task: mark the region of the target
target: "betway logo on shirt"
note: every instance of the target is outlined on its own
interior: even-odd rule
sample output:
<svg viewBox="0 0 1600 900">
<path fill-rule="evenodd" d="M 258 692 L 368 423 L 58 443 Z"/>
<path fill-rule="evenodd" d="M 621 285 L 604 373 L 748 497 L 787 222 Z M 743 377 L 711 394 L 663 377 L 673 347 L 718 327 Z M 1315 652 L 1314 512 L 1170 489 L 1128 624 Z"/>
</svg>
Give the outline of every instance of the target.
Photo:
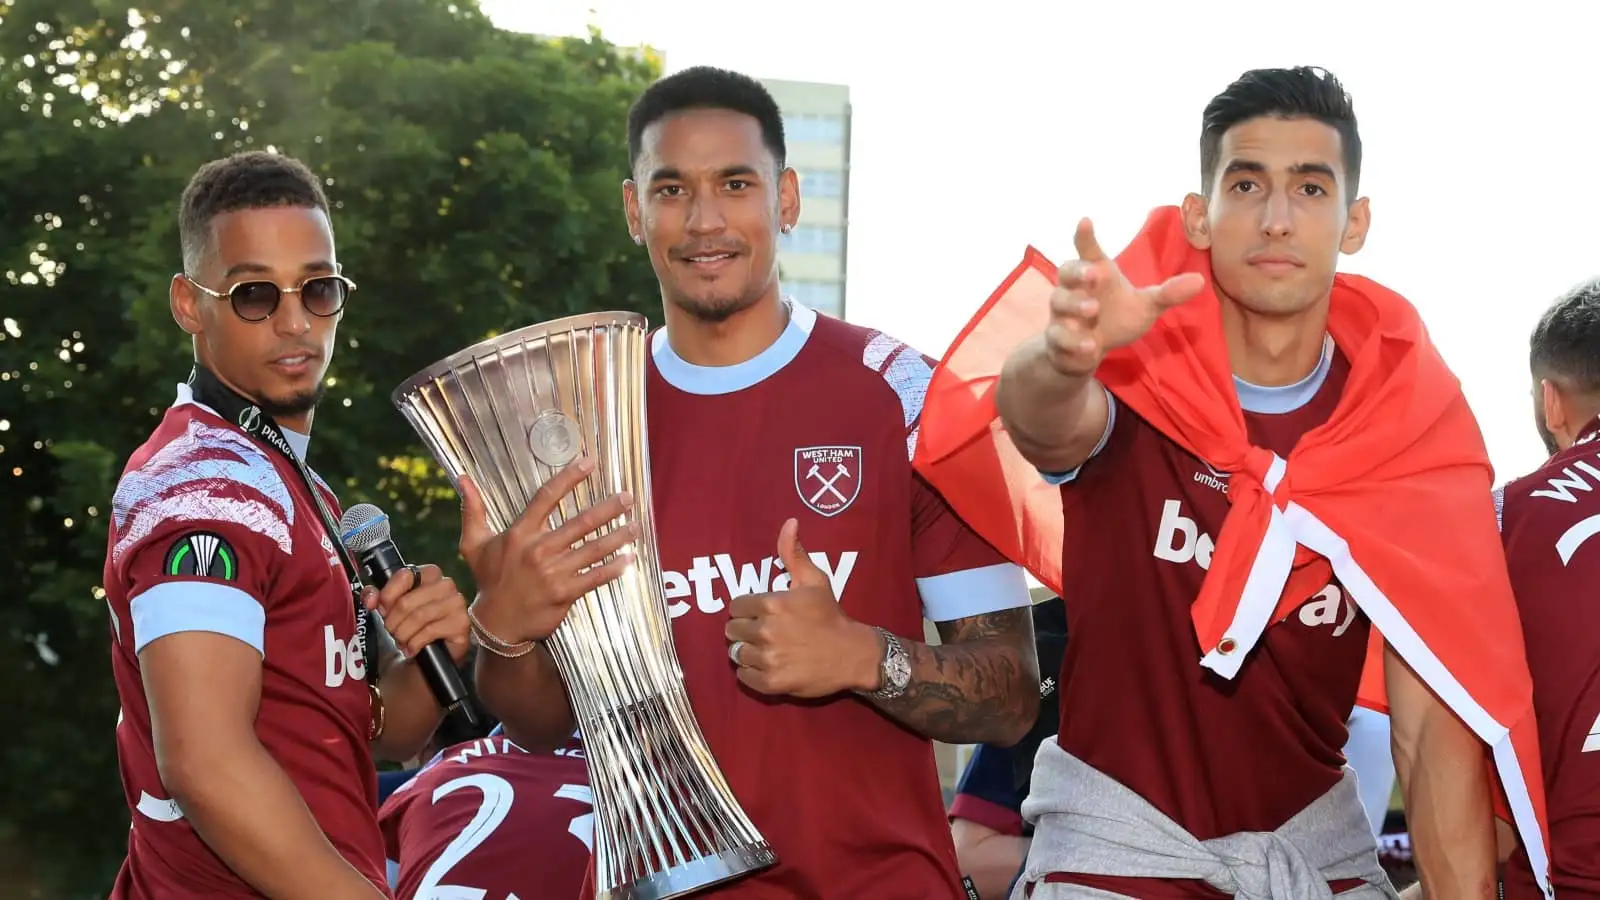
<svg viewBox="0 0 1600 900">
<path fill-rule="evenodd" d="M 686 572 L 663 570 L 663 580 L 670 617 L 677 618 L 696 608 L 704 614 L 723 611 L 730 599 L 744 595 L 789 590 L 790 578 L 781 560 L 772 556 L 750 563 L 737 563 L 729 553 L 719 553 L 693 557 Z M 835 597 L 841 598 L 859 557 L 859 551 L 844 551 L 839 553 L 809 552 L 810 559 L 828 577 Z"/>
<path fill-rule="evenodd" d="M 1178 499 L 1168 499 L 1163 505 L 1153 554 L 1156 558 L 1181 564 L 1193 561 L 1203 570 L 1208 570 L 1215 547 L 1212 536 L 1200 532 L 1195 521 L 1181 514 L 1182 505 Z"/>
<path fill-rule="evenodd" d="M 365 676 L 365 663 L 359 651 L 359 646 L 354 636 L 347 642 L 340 639 L 336 634 L 333 625 L 326 625 L 323 630 L 325 641 L 325 686 L 329 688 L 337 688 L 343 685 L 347 678 L 362 680 Z"/>
<path fill-rule="evenodd" d="M 1171 499 L 1164 502 L 1153 552 L 1155 558 L 1179 564 L 1195 563 L 1203 570 L 1208 570 L 1215 547 L 1211 536 L 1200 531 L 1197 522 L 1182 514 L 1182 501 Z M 1354 622 L 1358 610 L 1356 605 L 1337 585 L 1328 584 L 1298 610 L 1298 619 L 1308 627 L 1331 625 L 1334 638 L 1342 636 Z"/>
</svg>

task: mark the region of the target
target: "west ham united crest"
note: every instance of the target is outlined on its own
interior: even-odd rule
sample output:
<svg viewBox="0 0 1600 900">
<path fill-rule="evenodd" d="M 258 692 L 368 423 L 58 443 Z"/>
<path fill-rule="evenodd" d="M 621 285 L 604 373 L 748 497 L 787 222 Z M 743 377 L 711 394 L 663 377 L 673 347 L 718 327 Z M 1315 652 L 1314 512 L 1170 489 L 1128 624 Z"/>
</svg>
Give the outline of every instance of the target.
<svg viewBox="0 0 1600 900">
<path fill-rule="evenodd" d="M 237 557 L 232 547 L 218 535 L 208 532 L 197 532 L 183 535 L 171 545 L 165 559 L 164 572 L 167 576 L 192 576 L 232 582 L 237 576 Z"/>
<path fill-rule="evenodd" d="M 859 446 L 816 446 L 795 449 L 795 483 L 800 498 L 809 508 L 823 516 L 832 517 L 846 510 L 857 498 L 861 485 L 862 452 Z"/>
</svg>

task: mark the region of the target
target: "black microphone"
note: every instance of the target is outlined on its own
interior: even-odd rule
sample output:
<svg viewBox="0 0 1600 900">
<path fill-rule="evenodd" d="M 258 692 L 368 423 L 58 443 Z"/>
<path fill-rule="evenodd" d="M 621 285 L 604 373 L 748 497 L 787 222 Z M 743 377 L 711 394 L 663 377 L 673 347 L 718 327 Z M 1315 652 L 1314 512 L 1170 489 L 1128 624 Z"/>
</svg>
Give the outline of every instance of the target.
<svg viewBox="0 0 1600 900">
<path fill-rule="evenodd" d="M 396 572 L 407 568 L 407 564 L 391 537 L 391 528 L 388 516 L 375 505 L 363 503 L 346 510 L 340 522 L 341 541 L 360 565 L 363 580 L 381 590 Z M 464 684 L 443 642 L 439 640 L 427 645 L 417 657 L 415 664 L 419 666 L 436 701 L 447 711 L 459 709 L 469 724 L 476 727 L 479 721 Z"/>
</svg>

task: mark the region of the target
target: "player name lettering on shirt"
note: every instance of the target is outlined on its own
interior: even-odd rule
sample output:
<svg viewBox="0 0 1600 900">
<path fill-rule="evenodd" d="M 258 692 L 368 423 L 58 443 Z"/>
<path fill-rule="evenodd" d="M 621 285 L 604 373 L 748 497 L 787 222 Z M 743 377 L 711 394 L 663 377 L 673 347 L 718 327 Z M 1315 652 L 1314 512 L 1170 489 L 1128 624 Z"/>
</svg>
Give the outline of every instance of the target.
<svg viewBox="0 0 1600 900">
<path fill-rule="evenodd" d="M 1554 500 L 1569 504 L 1576 504 L 1583 500 L 1593 501 L 1600 499 L 1592 495 L 1600 481 L 1600 468 L 1587 460 L 1580 460 L 1562 468 L 1560 474 L 1546 479 L 1546 487 L 1530 491 L 1528 496 Z M 1564 531 L 1555 542 L 1555 548 L 1563 565 L 1568 565 L 1581 546 L 1600 532 L 1600 514 L 1594 514 L 1575 522 Z"/>
<path fill-rule="evenodd" d="M 464 764 L 479 757 L 511 753 L 526 753 L 526 751 L 508 738 L 502 736 L 479 739 L 461 747 L 460 752 L 443 758 L 441 762 L 452 762 Z"/>
<path fill-rule="evenodd" d="M 1584 460 L 1563 468 L 1561 474 L 1547 480 L 1547 488 L 1536 489 L 1530 492 L 1531 496 L 1557 500 L 1567 503 L 1577 503 L 1582 498 L 1574 493 L 1586 494 L 1594 490 L 1596 484 L 1600 484 L 1600 471 L 1593 463 Z"/>
<path fill-rule="evenodd" d="M 348 677 L 360 681 L 365 678 L 365 663 L 354 635 L 346 642 L 337 637 L 334 626 L 326 625 L 323 630 L 325 641 L 325 686 L 329 688 L 337 688 L 343 685 Z"/>
<path fill-rule="evenodd" d="M 721 612 L 732 598 L 757 593 L 787 591 L 791 581 L 780 559 L 770 556 L 753 563 L 736 563 L 728 552 L 707 556 L 694 556 L 686 572 L 664 570 L 662 574 L 669 614 L 673 619 L 686 614 L 694 607 L 703 613 Z M 809 555 L 813 563 L 828 576 L 835 598 L 841 598 L 860 555 L 858 551 L 845 551 L 835 554 L 813 550 Z M 693 597 L 693 604 L 684 599 Z"/>
</svg>

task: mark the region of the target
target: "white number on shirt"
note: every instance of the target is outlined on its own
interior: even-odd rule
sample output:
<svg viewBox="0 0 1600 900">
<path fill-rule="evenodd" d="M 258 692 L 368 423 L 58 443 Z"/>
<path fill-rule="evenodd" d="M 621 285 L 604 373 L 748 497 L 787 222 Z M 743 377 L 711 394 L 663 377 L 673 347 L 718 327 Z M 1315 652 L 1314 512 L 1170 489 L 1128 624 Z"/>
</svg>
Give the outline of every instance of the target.
<svg viewBox="0 0 1600 900">
<path fill-rule="evenodd" d="M 593 853 L 594 814 L 592 810 L 593 804 L 593 789 L 587 785 L 566 784 L 561 786 L 555 793 L 554 797 L 573 800 L 591 806 L 591 811 L 572 819 L 569 824 L 568 831 L 583 842 L 587 849 Z"/>
<path fill-rule="evenodd" d="M 432 802 L 436 803 L 445 796 L 461 788 L 476 787 L 482 794 L 482 800 L 474 817 L 460 833 L 446 845 L 443 851 L 425 873 L 414 896 L 415 900 L 483 900 L 486 890 L 440 883 L 450 870 L 488 838 L 509 814 L 514 798 L 514 787 L 503 778 L 489 773 L 475 773 L 450 780 L 439 786 L 433 793 Z"/>
</svg>

